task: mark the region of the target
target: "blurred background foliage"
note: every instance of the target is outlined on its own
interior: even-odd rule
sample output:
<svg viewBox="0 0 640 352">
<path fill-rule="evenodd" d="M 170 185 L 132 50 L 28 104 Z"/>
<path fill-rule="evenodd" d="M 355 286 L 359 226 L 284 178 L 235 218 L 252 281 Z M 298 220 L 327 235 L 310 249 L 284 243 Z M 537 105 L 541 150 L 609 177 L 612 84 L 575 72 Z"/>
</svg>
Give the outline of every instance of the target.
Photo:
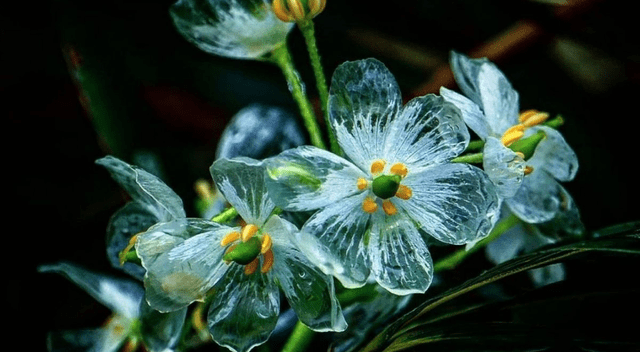
<svg viewBox="0 0 640 352">
<path fill-rule="evenodd" d="M 94 160 L 110 153 L 134 164 L 157 158 L 164 179 L 183 198 L 188 214 L 194 215 L 194 182 L 200 178 L 210 179 L 208 169 L 214 159 L 216 143 L 225 125 L 238 110 L 252 103 L 263 103 L 297 111 L 278 68 L 267 63 L 220 58 L 206 54 L 185 41 L 173 28 L 167 10 L 172 0 L 55 0 L 17 3 L 2 11 L 2 69 L 0 84 L 3 114 L 10 127 L 4 128 L 8 201 L 8 243 L 4 302 L 9 308 L 11 323 L 23 342 L 43 350 L 45 330 L 101 325 L 108 311 L 64 279 L 34 273 L 36 265 L 66 259 L 95 270 L 112 271 L 105 256 L 104 233 L 109 217 L 127 198 L 104 170 L 94 164 Z M 560 129 L 577 154 L 581 165 L 575 181 L 564 185 L 575 199 L 588 230 L 639 219 L 638 153 L 637 132 L 640 56 L 636 12 L 625 1 L 569 0 L 565 7 L 529 0 L 409 0 L 384 3 L 359 0 L 340 1 L 329 0 L 325 12 L 315 19 L 317 40 L 328 80 L 336 66 L 347 60 L 375 57 L 384 62 L 396 77 L 406 99 L 437 91 L 441 84 L 456 89 L 448 69 L 448 56 L 451 49 L 473 56 L 488 56 L 507 76 L 520 94 L 522 110 L 533 108 L 564 116 L 566 124 Z M 317 105 L 313 78 L 301 34 L 294 29 L 288 42 L 310 95 Z M 594 283 L 610 275 L 611 265 L 594 265 L 590 269 Z M 637 282 L 636 270 L 622 270 L 618 276 Z M 468 279 L 470 274 L 462 268 L 455 276 Z"/>
</svg>

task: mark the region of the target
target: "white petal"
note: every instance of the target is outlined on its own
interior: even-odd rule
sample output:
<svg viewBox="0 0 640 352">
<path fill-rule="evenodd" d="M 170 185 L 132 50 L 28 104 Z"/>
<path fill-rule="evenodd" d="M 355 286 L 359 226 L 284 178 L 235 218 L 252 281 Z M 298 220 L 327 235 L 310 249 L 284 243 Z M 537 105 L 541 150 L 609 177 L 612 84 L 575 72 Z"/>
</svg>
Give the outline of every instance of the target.
<svg viewBox="0 0 640 352">
<path fill-rule="evenodd" d="M 482 65 L 478 78 L 479 82 L 479 86 L 482 102 L 481 106 L 493 135 L 500 135 L 512 126 L 518 123 L 519 109 L 519 98 L 518 94 L 512 87 L 509 81 L 499 69 L 493 63 L 487 63 Z"/>
<path fill-rule="evenodd" d="M 144 301 L 141 304 L 141 314 L 140 323 L 141 333 L 145 348 L 150 351 L 158 352 L 161 351 L 173 351 L 180 341 L 181 334 L 185 320 L 187 311 L 187 307 L 179 310 L 167 313 L 162 313 L 152 308 Z"/>
<path fill-rule="evenodd" d="M 525 161 L 513 151 L 503 145 L 501 141 L 493 137 L 489 137 L 486 141 L 483 150 L 483 168 L 496 187 L 498 194 L 501 198 L 508 198 L 513 196 L 519 188 L 524 176 L 525 165 Z"/>
<path fill-rule="evenodd" d="M 331 124 L 339 144 L 347 157 L 363 170 L 368 170 L 372 161 L 381 158 L 384 138 L 388 123 L 396 116 L 402 105 L 401 93 L 394 77 L 380 61 L 373 59 L 367 59 L 343 63 L 335 70 L 330 87 L 328 107 Z"/>
<path fill-rule="evenodd" d="M 471 59 L 465 55 L 452 51 L 450 57 L 450 62 L 453 74 L 457 84 L 462 92 L 473 102 L 482 107 L 482 101 L 480 93 L 478 77 L 481 68 L 485 63 L 489 63 L 488 59 L 484 58 Z"/>
<path fill-rule="evenodd" d="M 490 130 L 484 114 L 478 105 L 466 97 L 456 92 L 441 86 L 440 91 L 441 96 L 446 100 L 452 103 L 461 111 L 463 119 L 468 126 L 472 130 L 483 140 L 490 134 Z"/>
<path fill-rule="evenodd" d="M 496 239 L 487 244 L 486 253 L 487 258 L 494 264 L 500 264 L 515 257 L 523 251 L 525 247 L 525 237 L 528 235 L 521 225 L 516 225 L 505 232 Z"/>
<path fill-rule="evenodd" d="M 388 123 L 387 132 L 384 143 L 385 147 L 383 156 L 390 164 L 401 162 L 408 166 L 411 172 L 411 167 L 427 167 L 447 161 L 457 156 L 465 150 L 469 141 L 469 133 L 458 109 L 451 103 L 447 102 L 441 97 L 431 94 L 425 96 L 414 98 L 405 105 L 395 119 Z"/>
<path fill-rule="evenodd" d="M 547 136 L 539 142 L 532 157 L 526 162 L 535 169 L 544 169 L 556 179 L 562 182 L 572 181 L 578 171 L 578 161 L 575 153 L 565 140 L 560 132 L 552 128 L 545 126 L 537 126 L 526 132 L 537 133 L 535 132 L 542 130 Z"/>
<path fill-rule="evenodd" d="M 400 211 L 394 215 L 388 216 L 379 211 L 374 214 L 369 245 L 369 249 L 372 265 L 372 273 L 378 283 L 384 288 L 397 295 L 404 295 L 414 293 L 424 293 L 431 283 L 433 276 L 433 265 L 431 257 L 426 245 L 414 223 L 404 213 Z"/>
<path fill-rule="evenodd" d="M 554 218 L 558 211 L 561 203 L 561 186 L 545 170 L 535 170 L 525 177 L 517 193 L 512 197 L 504 200 L 510 210 L 520 219 L 528 223 L 540 223 L 548 221 Z"/>
<path fill-rule="evenodd" d="M 321 208 L 361 191 L 357 187 L 357 180 L 361 177 L 367 177 L 363 172 L 350 162 L 330 152 L 311 146 L 304 146 L 288 150 L 275 157 L 265 160 L 268 175 L 267 182 L 269 193 L 276 204 L 286 210 L 301 211 Z"/>
<path fill-rule="evenodd" d="M 419 173 L 409 173 L 402 183 L 410 188 L 413 194 L 411 198 L 405 201 L 399 199 L 395 202 L 397 206 L 402 207 L 414 221 L 420 225 L 421 229 L 439 241 L 451 244 L 464 244 L 487 235 L 493 226 L 498 215 L 499 205 L 498 198 L 495 187 L 486 174 L 478 168 L 465 164 L 443 164 L 425 170 Z"/>
<path fill-rule="evenodd" d="M 346 198 L 324 208 L 315 213 L 305 224 L 297 236 L 297 242 L 299 247 L 307 257 L 325 273 L 334 276 L 340 280 L 345 287 L 352 288 L 363 286 L 369 275 L 369 260 L 367 252 L 367 240 L 370 216 L 362 210 L 362 203 L 367 194 L 363 193 Z"/>
</svg>

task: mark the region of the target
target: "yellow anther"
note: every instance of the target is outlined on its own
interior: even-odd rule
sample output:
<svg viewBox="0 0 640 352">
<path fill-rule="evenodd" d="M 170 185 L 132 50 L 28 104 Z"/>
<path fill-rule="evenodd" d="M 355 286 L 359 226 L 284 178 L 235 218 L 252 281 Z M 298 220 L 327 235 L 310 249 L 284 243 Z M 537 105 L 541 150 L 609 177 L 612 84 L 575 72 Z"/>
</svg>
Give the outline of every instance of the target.
<svg viewBox="0 0 640 352">
<path fill-rule="evenodd" d="M 399 185 L 398 191 L 396 192 L 395 196 L 404 200 L 407 200 L 411 198 L 412 196 L 412 190 L 408 187 L 404 185 Z"/>
<path fill-rule="evenodd" d="M 198 195 L 201 199 L 211 199 L 214 197 L 214 193 L 210 183 L 202 179 L 200 179 L 196 181 L 194 185 L 194 189 Z"/>
<path fill-rule="evenodd" d="M 520 114 L 519 119 L 520 123 L 527 127 L 531 127 L 539 124 L 545 121 L 549 118 L 549 114 L 545 112 L 540 112 L 536 110 L 528 110 Z"/>
<path fill-rule="evenodd" d="M 501 142 L 507 147 L 519 139 L 524 135 L 525 126 L 520 124 L 513 126 L 506 130 L 501 138 Z"/>
<path fill-rule="evenodd" d="M 133 236 L 132 236 L 128 244 L 119 254 L 119 262 L 121 266 L 125 263 L 127 259 L 127 255 L 131 249 L 135 246 L 137 239 L 138 234 L 137 234 Z"/>
<path fill-rule="evenodd" d="M 383 211 L 388 215 L 393 215 L 397 213 L 397 209 L 393 203 L 390 200 L 386 199 L 388 200 L 384 200 L 382 204 Z"/>
<path fill-rule="evenodd" d="M 259 264 L 259 257 L 256 257 L 255 259 L 245 266 L 245 267 L 244 271 L 245 275 L 250 275 L 254 273 L 256 271 Z"/>
<path fill-rule="evenodd" d="M 519 152 L 515 152 L 516 155 L 523 159 L 525 158 L 525 157 L 524 153 L 517 151 Z"/>
<path fill-rule="evenodd" d="M 398 175 L 404 178 L 407 175 L 408 171 L 405 165 L 401 163 L 397 163 L 393 165 L 390 170 L 390 173 L 394 175 Z"/>
<path fill-rule="evenodd" d="M 258 230 L 257 226 L 253 224 L 248 224 L 242 229 L 242 233 L 241 236 L 242 242 L 246 242 L 256 234 Z"/>
<path fill-rule="evenodd" d="M 357 183 L 357 188 L 360 190 L 364 190 L 368 185 L 368 181 L 365 179 L 361 177 L 362 178 L 358 178 Z"/>
<path fill-rule="evenodd" d="M 266 273 L 270 270 L 273 265 L 274 261 L 273 251 L 270 248 L 268 251 L 263 254 L 263 261 L 261 271 L 261 273 Z"/>
<path fill-rule="evenodd" d="M 263 254 L 270 250 L 272 246 L 272 241 L 271 237 L 267 234 L 264 234 L 262 238 L 261 247 L 261 253 Z"/>
<path fill-rule="evenodd" d="M 526 165 L 524 171 L 524 175 L 526 175 L 531 174 L 534 170 L 534 168 L 530 166 Z"/>
<path fill-rule="evenodd" d="M 383 160 L 375 160 L 371 165 L 371 166 L 370 170 L 372 174 L 376 175 L 382 172 L 383 171 L 386 164 L 387 163 Z"/>
<path fill-rule="evenodd" d="M 194 310 L 193 309 L 192 320 L 192 325 L 195 329 L 199 331 L 204 331 L 202 330 L 208 331 L 206 321 L 204 317 L 204 312 L 203 310 L 204 304 L 198 304 Z"/>
<path fill-rule="evenodd" d="M 221 246 L 226 246 L 231 243 L 239 239 L 240 239 L 240 233 L 236 232 L 238 231 L 233 231 L 224 236 L 221 241 Z"/>
<path fill-rule="evenodd" d="M 300 1 L 298 0 L 287 0 L 287 4 L 290 11 L 290 12 L 296 20 L 300 20 L 305 18 L 305 12 L 304 7 Z"/>
<path fill-rule="evenodd" d="M 368 197 L 363 201 L 362 208 L 363 210 L 368 213 L 373 213 L 377 210 L 378 206 L 376 202 L 372 199 L 369 197 Z"/>
</svg>

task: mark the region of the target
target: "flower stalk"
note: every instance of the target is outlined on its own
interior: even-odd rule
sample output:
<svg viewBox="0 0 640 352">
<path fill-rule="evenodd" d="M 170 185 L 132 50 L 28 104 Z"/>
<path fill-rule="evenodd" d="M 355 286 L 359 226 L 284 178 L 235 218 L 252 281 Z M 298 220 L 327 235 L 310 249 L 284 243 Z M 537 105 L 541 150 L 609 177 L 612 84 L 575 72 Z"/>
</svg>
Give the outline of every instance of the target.
<svg viewBox="0 0 640 352">
<path fill-rule="evenodd" d="M 305 351 L 312 341 L 315 334 L 315 332 L 309 328 L 299 321 L 298 321 L 295 326 L 289 338 L 280 352 L 290 352 Z"/>
</svg>

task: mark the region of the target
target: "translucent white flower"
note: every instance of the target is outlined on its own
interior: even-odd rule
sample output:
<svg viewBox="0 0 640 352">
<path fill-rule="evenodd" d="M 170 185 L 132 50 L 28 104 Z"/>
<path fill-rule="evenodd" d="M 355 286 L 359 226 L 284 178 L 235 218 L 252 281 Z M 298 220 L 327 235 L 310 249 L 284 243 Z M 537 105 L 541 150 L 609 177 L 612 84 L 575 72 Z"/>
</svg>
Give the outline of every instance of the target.
<svg viewBox="0 0 640 352">
<path fill-rule="evenodd" d="M 146 299 L 152 307 L 161 311 L 171 311 L 182 308 L 195 301 L 204 301 L 209 296 L 208 327 L 215 342 L 236 351 L 246 351 L 266 341 L 275 327 L 280 307 L 280 288 L 302 322 L 315 331 L 340 331 L 347 328 L 335 295 L 332 279 L 321 272 L 293 245 L 296 227 L 273 213 L 275 206 L 268 195 L 264 183 L 264 168 L 260 162 L 247 158 L 237 158 L 232 160 L 220 159 L 211 166 L 211 173 L 216 186 L 232 206 L 237 210 L 243 221 L 243 226 L 228 226 L 201 219 L 179 219 L 155 225 L 138 237 L 135 249 L 147 272 L 145 279 Z"/>
<path fill-rule="evenodd" d="M 492 63 L 485 58 L 479 59 L 470 59 L 464 55 L 452 52 L 451 63 L 455 79 L 465 96 L 443 87 L 440 92 L 444 98 L 454 104 L 462 111 L 465 122 L 485 143 L 483 151 L 483 167 L 496 186 L 500 196 L 511 210 L 522 220 L 529 223 L 539 223 L 552 220 L 561 207 L 566 192 L 557 181 L 566 182 L 574 178 L 578 168 L 577 156 L 558 131 L 540 124 L 547 118 L 548 114 L 532 110 L 519 113 L 519 96 L 502 72 Z M 515 152 L 508 147 L 522 138 L 526 138 L 537 133 L 543 133 L 545 137 L 539 142 L 530 158 L 525 161 L 524 154 Z"/>
<path fill-rule="evenodd" d="M 170 14 L 179 33 L 189 41 L 206 52 L 225 57 L 241 59 L 256 59 L 272 51 L 286 42 L 286 38 L 294 24 L 279 20 L 272 11 L 272 0 L 179 0 L 170 7 Z"/>
<path fill-rule="evenodd" d="M 469 142 L 469 134 L 457 108 L 440 97 L 432 95 L 415 98 L 403 106 L 400 90 L 393 76 L 382 63 L 374 59 L 343 63 L 338 67 L 332 78 L 329 101 L 330 123 L 346 158 L 314 147 L 304 146 L 289 150 L 267 160 L 268 177 L 267 185 L 276 204 L 286 210 L 298 211 L 317 210 L 304 225 L 299 236 L 314 235 L 297 241 L 301 248 L 324 272 L 335 276 L 348 288 L 363 286 L 371 273 L 380 285 L 395 294 L 423 292 L 429 287 L 433 274 L 432 260 L 425 242 L 431 238 L 450 244 L 463 244 L 485 236 L 490 230 L 497 212 L 498 200 L 495 188 L 482 170 L 467 164 L 448 163 L 463 151 Z"/>
<path fill-rule="evenodd" d="M 144 292 L 142 286 L 138 282 L 109 276 L 92 272 L 74 264 L 66 263 L 59 263 L 50 265 L 41 265 L 38 270 L 44 273 L 52 272 L 61 274 L 83 289 L 91 296 L 111 310 L 113 314 L 105 325 L 100 328 L 70 331 L 53 332 L 49 334 L 47 343 L 49 351 L 76 351 L 99 352 L 116 352 L 126 343 L 130 351 L 135 350 L 142 342 L 147 350 L 153 352 L 165 352 L 174 351 L 177 346 L 186 314 L 186 308 L 169 313 L 160 313 L 150 308 L 143 299 Z"/>
</svg>

